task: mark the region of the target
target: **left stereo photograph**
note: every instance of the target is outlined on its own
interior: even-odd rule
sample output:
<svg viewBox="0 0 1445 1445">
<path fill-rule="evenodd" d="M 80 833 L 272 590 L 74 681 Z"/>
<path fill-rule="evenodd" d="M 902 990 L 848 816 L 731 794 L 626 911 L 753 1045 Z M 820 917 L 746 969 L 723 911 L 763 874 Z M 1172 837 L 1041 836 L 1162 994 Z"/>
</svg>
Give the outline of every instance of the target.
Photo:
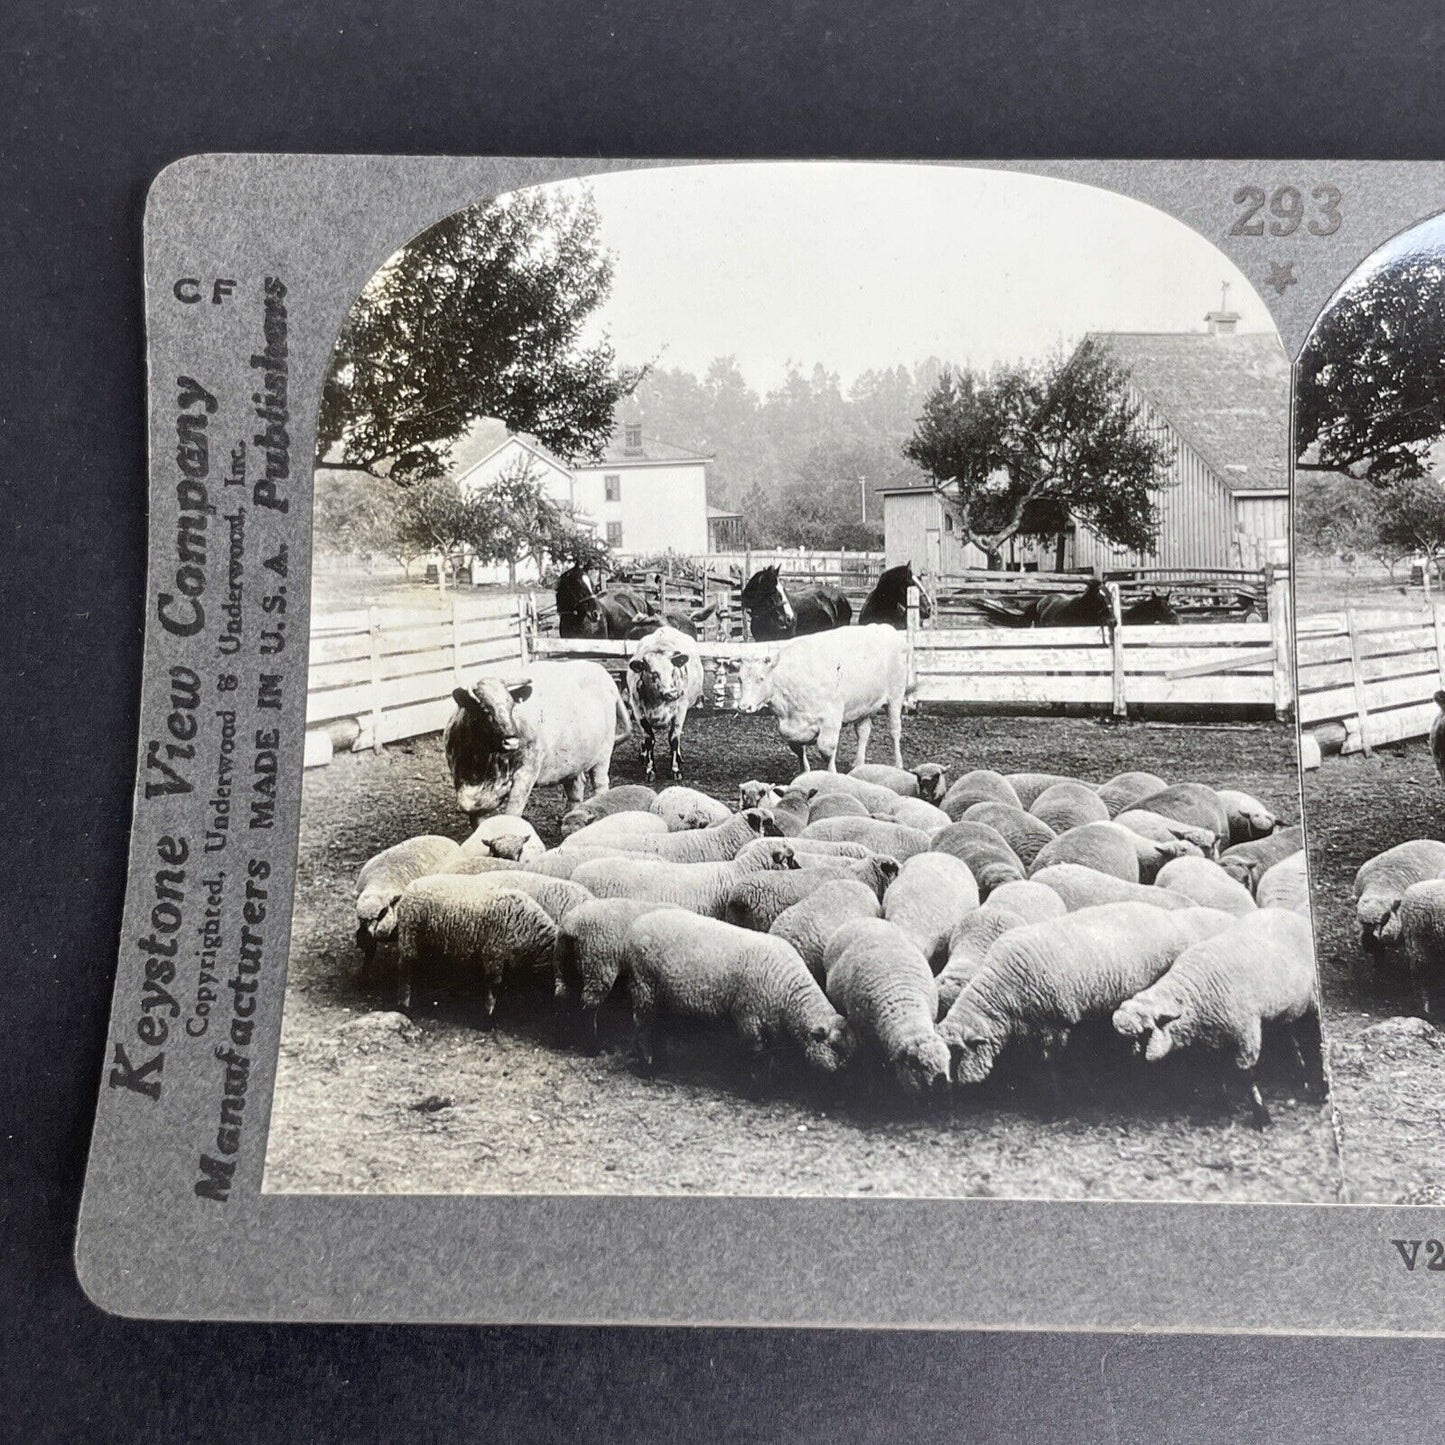
<svg viewBox="0 0 1445 1445">
<path fill-rule="evenodd" d="M 1130 198 L 1039 176 L 860 163 L 693 166 L 572 180 L 477 199 L 411 239 L 365 283 L 336 335 L 316 429 L 306 770 L 285 1012 L 264 1188 L 283 1192 L 717 1194 L 1331 1201 L 1340 1185 L 1323 1077 L 1308 920 L 1294 906 L 1255 909 L 1260 862 L 1301 861 L 1295 730 L 1279 717 L 1269 646 L 1288 609 L 1288 360 L 1270 315 L 1231 260 L 1176 220 Z M 1234 967 L 1265 955 L 1288 997 L 1278 1016 L 1239 1030 L 1211 992 Z"/>
</svg>

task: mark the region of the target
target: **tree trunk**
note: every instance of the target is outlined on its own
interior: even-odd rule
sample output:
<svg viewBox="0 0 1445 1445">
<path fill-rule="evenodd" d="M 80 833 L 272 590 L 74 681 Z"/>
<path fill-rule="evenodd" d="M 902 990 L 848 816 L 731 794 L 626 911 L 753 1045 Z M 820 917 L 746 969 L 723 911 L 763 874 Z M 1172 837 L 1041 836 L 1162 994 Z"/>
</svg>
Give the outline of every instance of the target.
<svg viewBox="0 0 1445 1445">
<path fill-rule="evenodd" d="M 1062 573 L 1065 569 L 1066 534 L 1061 532 L 1056 536 L 1055 553 L 1055 571 Z"/>
<path fill-rule="evenodd" d="M 514 556 L 508 558 L 508 585 L 512 588 L 516 588 L 517 578 L 517 562 Z"/>
</svg>

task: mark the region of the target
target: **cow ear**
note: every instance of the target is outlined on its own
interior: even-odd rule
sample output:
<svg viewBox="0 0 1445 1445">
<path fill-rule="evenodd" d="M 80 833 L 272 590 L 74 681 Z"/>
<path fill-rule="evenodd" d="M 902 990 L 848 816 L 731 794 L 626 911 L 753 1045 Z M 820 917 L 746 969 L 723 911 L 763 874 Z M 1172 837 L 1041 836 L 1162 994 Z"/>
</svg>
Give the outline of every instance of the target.
<svg viewBox="0 0 1445 1445">
<path fill-rule="evenodd" d="M 635 673 L 640 674 L 644 671 L 645 664 L 640 657 L 634 656 L 628 663 L 629 670 Z"/>
<path fill-rule="evenodd" d="M 468 690 L 458 687 L 453 690 L 452 696 L 458 707 L 464 710 L 476 710 L 478 706 L 478 699 Z"/>
<path fill-rule="evenodd" d="M 683 652 L 679 651 L 672 654 L 670 660 L 673 666 L 680 669 L 686 667 L 690 661 L 689 655 Z"/>
<path fill-rule="evenodd" d="M 520 703 L 526 701 L 533 693 L 533 684 L 529 678 L 519 683 L 508 687 L 508 690 L 514 702 Z"/>
</svg>

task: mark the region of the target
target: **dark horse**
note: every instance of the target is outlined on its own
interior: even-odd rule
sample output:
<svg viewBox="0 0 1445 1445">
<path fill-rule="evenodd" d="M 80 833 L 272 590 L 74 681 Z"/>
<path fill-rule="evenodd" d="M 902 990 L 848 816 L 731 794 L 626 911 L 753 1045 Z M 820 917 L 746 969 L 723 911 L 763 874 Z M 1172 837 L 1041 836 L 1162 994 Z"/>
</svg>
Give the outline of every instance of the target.
<svg viewBox="0 0 1445 1445">
<path fill-rule="evenodd" d="M 910 587 L 919 586 L 919 611 L 921 619 L 926 620 L 932 616 L 932 604 L 926 592 L 917 581 L 911 569 L 911 563 L 905 563 L 884 571 L 862 606 L 859 619 L 861 625 L 884 624 L 899 630 L 907 630 L 907 600 Z"/>
<path fill-rule="evenodd" d="M 1114 624 L 1109 595 L 1102 581 L 1091 578 L 1081 593 L 1052 594 L 1031 600 L 1019 608 L 990 599 L 972 599 L 971 605 L 999 624 L 1011 627 L 1099 627 L 1105 634 Z M 1172 606 L 1168 591 L 1151 591 L 1147 596 L 1122 608 L 1122 622 L 1130 625 L 1179 624 L 1180 618 Z"/>
<path fill-rule="evenodd" d="M 645 614 L 646 609 L 642 598 L 626 588 L 612 589 L 600 595 L 595 592 L 585 570 L 579 562 L 559 575 L 555 593 L 560 636 L 566 638 L 624 638 L 638 614 Z"/>
<path fill-rule="evenodd" d="M 740 604 L 748 616 L 752 638 L 761 641 L 781 640 L 846 626 L 852 621 L 852 608 L 846 597 L 835 589 L 823 586 L 809 587 L 790 597 L 780 578 L 780 566 L 775 564 L 763 568 L 747 579 L 739 597 Z"/>
</svg>

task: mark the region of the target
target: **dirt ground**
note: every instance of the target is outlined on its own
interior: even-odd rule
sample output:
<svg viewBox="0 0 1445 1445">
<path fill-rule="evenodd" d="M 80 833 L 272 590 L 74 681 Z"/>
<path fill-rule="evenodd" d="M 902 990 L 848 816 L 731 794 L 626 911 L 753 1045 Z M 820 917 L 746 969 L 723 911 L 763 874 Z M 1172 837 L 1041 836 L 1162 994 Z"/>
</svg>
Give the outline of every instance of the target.
<svg viewBox="0 0 1445 1445">
<path fill-rule="evenodd" d="M 1353 1202 L 1445 1203 L 1445 1035 L 1418 1018 L 1420 1000 L 1395 960 L 1378 954 L 1373 965 L 1360 948 L 1354 912 L 1353 881 L 1359 866 L 1377 853 L 1411 838 L 1445 839 L 1445 798 L 1424 741 L 1376 752 L 1373 757 L 1332 758 L 1306 776 L 1305 799 L 1319 966 L 1335 1106 L 1339 1114 L 1343 1163 Z"/>
<path fill-rule="evenodd" d="M 1319 1079 L 1307 1096 L 1289 1049 L 1266 1053 L 1261 1082 L 1275 1121 L 1264 1134 L 1250 1128 L 1244 1110 L 1225 1108 L 1201 1061 L 1186 1055 L 1154 1067 L 1122 1054 L 1111 1035 L 1096 1051 L 1079 1044 L 1065 1113 L 1055 1112 L 1033 1079 L 1001 1079 L 930 1112 L 911 1111 L 884 1093 L 860 1094 L 789 1075 L 756 1098 L 734 1040 L 718 1029 L 689 1029 L 666 1072 L 642 1079 L 628 1065 L 626 1001 L 609 1004 L 602 1053 L 592 1058 L 553 1043 L 547 994 L 504 999 L 494 1031 L 476 1032 L 462 1018 L 430 1013 L 409 1022 L 355 984 L 353 881 L 360 863 L 382 847 L 422 831 L 466 832 L 446 781 L 439 737 L 431 736 L 377 755 L 347 755 L 306 775 L 295 917 L 266 1189 L 297 1192 L 499 1192 L 720 1193 L 1294 1201 L 1335 1201 L 1340 1184 L 1332 1125 Z M 1204 728 L 1054 718 L 984 719 L 914 715 L 905 720 L 905 754 L 948 764 L 951 776 L 981 765 L 1007 772 L 1047 768 L 1098 781 L 1130 768 L 1248 789 L 1292 821 L 1299 815 L 1293 730 L 1265 723 Z M 690 783 L 732 802 L 738 781 L 789 775 L 791 758 L 768 718 L 703 712 L 688 720 Z M 534 820 L 548 842 L 557 841 L 560 789 L 534 798 Z M 641 780 L 636 747 L 623 742 L 614 757 L 613 783 Z"/>
</svg>

